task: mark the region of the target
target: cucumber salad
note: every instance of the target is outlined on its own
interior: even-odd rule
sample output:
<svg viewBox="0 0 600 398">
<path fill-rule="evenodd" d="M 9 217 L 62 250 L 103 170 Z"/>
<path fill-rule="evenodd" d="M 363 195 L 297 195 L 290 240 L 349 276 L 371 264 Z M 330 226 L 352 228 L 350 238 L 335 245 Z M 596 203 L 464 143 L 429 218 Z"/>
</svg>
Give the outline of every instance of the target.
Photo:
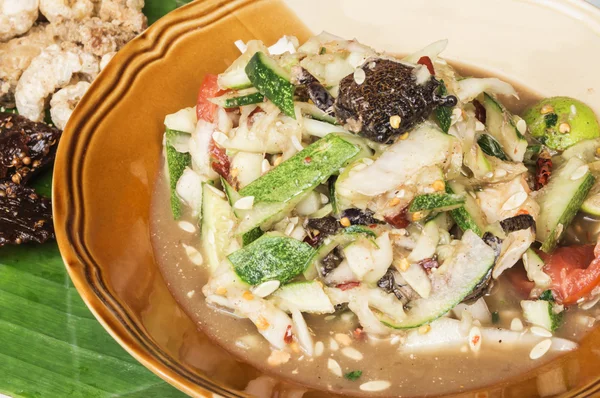
<svg viewBox="0 0 600 398">
<path fill-rule="evenodd" d="M 313 330 L 312 321 L 340 316 L 355 319 L 345 330 L 337 328 L 336 337 L 345 349 L 328 354 L 327 369 L 338 377 L 357 383 L 363 391 L 386 391 L 394 381 L 362 376 L 360 362 L 353 368 L 340 368 L 338 356 L 363 358 L 365 344 L 392 344 L 399 354 L 455 347 L 457 353 L 524 348 L 533 362 L 548 352 L 571 351 L 578 343 L 559 333 L 575 312 L 594 323 L 596 302 L 600 299 L 600 246 L 595 247 L 597 234 L 580 226 L 600 213 L 600 129 L 593 110 L 580 101 L 565 96 L 542 99 L 517 116 L 506 108 L 520 100 L 514 86 L 497 78 L 463 76 L 440 56 L 448 41 L 438 41 L 411 55 L 400 57 L 323 32 L 302 44 L 294 37 L 286 36 L 270 47 L 259 41 L 235 42 L 241 54 L 222 74 L 204 76 L 196 105 L 165 116 L 164 152 L 173 222 L 198 234 L 195 243 L 182 245 L 191 261 L 210 275 L 192 300 L 204 300 L 221 314 L 246 320 L 268 343 L 271 351 L 266 361 L 270 368 L 323 355 L 325 337 Z M 506 318 L 499 290 L 519 299 Z"/>
</svg>

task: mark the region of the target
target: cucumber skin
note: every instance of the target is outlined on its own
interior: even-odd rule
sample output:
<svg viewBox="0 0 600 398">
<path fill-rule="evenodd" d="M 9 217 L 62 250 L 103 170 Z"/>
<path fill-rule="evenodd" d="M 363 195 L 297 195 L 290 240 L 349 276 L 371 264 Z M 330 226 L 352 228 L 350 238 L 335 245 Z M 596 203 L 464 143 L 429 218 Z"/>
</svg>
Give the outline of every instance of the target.
<svg viewBox="0 0 600 398">
<path fill-rule="evenodd" d="M 278 280 L 283 284 L 305 271 L 313 257 L 315 250 L 308 244 L 292 238 L 281 236 L 264 235 L 242 249 L 236 251 L 228 256 L 229 261 L 233 264 L 234 270 L 241 280 L 251 285 L 256 285 L 269 280 Z"/>
<path fill-rule="evenodd" d="M 556 247 L 561 238 L 566 231 L 567 228 L 581 207 L 582 204 L 585 200 L 588 193 L 591 189 L 595 182 L 595 177 L 589 172 L 582 184 L 581 184 L 577 193 L 571 200 L 568 206 L 559 219 L 557 223 L 541 246 L 541 250 L 546 253 L 551 253 Z M 563 225 L 562 232 L 561 230 L 557 237 L 557 229 L 558 225 Z"/>
<path fill-rule="evenodd" d="M 257 227 L 247 232 L 242 235 L 242 244 L 244 247 L 250 244 L 262 236 L 264 233 L 260 227 Z"/>
<path fill-rule="evenodd" d="M 262 93 L 258 92 L 257 93 L 249 94 L 244 96 L 229 98 L 224 101 L 223 108 L 235 108 L 247 105 L 260 103 L 264 102 L 264 97 L 265 97 Z"/>
<path fill-rule="evenodd" d="M 169 176 L 170 199 L 172 214 L 173 212 L 174 219 L 180 219 L 182 212 L 182 204 L 176 192 L 177 183 L 184 171 L 191 163 L 191 155 L 188 153 L 180 153 L 172 146 L 168 144 L 170 134 L 179 134 L 179 132 L 168 130 L 166 133 L 167 137 L 167 145 L 165 146 L 167 167 Z"/>
<path fill-rule="evenodd" d="M 471 230 L 480 237 L 483 236 L 483 231 L 478 225 L 473 218 L 463 206 L 459 207 L 448 212 L 462 231 L 465 232 L 468 230 Z M 446 186 L 446 192 L 450 194 L 454 193 L 447 183 Z"/>
<path fill-rule="evenodd" d="M 450 206 L 459 205 L 464 204 L 465 198 L 461 196 L 450 193 L 433 193 L 429 194 L 417 195 L 411 203 L 409 210 L 411 212 L 415 212 L 425 210 L 430 210 L 442 208 Z"/>
<path fill-rule="evenodd" d="M 272 203 L 284 203 L 303 193 L 317 186 L 334 174 L 359 152 L 359 148 L 335 135 L 328 135 L 305 148 L 267 173 L 239 191 L 240 197 L 253 196 L 255 203 L 263 202 Z"/>
<path fill-rule="evenodd" d="M 265 54 L 261 52 L 257 52 L 250 60 L 245 69 L 246 74 L 253 85 L 265 96 L 281 109 L 283 113 L 290 117 L 295 119 L 294 97 L 295 87 L 289 80 L 279 75 L 265 64 L 268 62 L 275 62 Z"/>
<path fill-rule="evenodd" d="M 438 106 L 435 110 L 435 116 L 441 129 L 444 133 L 448 133 L 451 126 L 451 122 L 452 108 L 442 106 Z M 447 89 L 443 80 L 441 80 L 440 85 L 438 89 L 438 93 L 440 96 L 444 96 L 448 94 Z"/>
<path fill-rule="evenodd" d="M 477 141 L 478 145 L 485 154 L 496 157 L 504 161 L 508 161 L 508 158 L 502 149 L 499 143 L 494 138 L 487 134 L 482 134 Z"/>
</svg>

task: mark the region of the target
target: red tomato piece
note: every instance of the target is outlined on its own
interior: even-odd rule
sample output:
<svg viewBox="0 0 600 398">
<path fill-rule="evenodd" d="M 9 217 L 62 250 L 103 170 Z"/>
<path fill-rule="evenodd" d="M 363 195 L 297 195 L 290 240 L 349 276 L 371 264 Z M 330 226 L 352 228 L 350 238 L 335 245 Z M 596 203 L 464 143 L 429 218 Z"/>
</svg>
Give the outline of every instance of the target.
<svg viewBox="0 0 600 398">
<path fill-rule="evenodd" d="M 561 247 L 557 249 L 550 255 L 539 253 L 545 264 L 544 270 L 552 279 L 551 289 L 554 293 L 558 301 L 565 305 L 575 304 L 579 299 L 587 297 L 596 286 L 600 285 L 600 240 L 596 246 L 588 245 Z"/>
<path fill-rule="evenodd" d="M 217 82 L 217 75 L 207 74 L 204 79 L 200 87 L 197 99 L 196 110 L 198 119 L 207 121 L 213 123 L 217 109 L 217 105 L 208 100 L 217 96 L 221 91 Z"/>
</svg>

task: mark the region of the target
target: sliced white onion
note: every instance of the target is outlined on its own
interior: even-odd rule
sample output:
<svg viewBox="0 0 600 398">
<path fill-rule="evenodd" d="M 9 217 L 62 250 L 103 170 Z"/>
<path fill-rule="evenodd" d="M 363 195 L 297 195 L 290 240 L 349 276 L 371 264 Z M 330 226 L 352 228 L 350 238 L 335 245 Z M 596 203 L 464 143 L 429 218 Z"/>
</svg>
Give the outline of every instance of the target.
<svg viewBox="0 0 600 398">
<path fill-rule="evenodd" d="M 202 184 L 205 180 L 200 175 L 189 168 L 186 167 L 176 186 L 176 192 L 179 197 L 186 205 L 192 209 L 195 215 L 200 214 L 202 205 Z"/>
<path fill-rule="evenodd" d="M 216 125 L 200 119 L 197 124 L 195 129 L 189 142 L 189 151 L 192 158 L 194 169 L 196 171 L 201 175 L 211 180 L 217 178 L 218 174 L 213 170 L 210 164 L 209 150 L 209 146 L 212 139 L 212 135 L 215 130 Z"/>
<path fill-rule="evenodd" d="M 170 114 L 165 117 L 164 123 L 167 128 L 171 130 L 179 131 L 188 133 L 192 134 L 195 130 L 197 122 L 197 116 L 195 107 L 190 107 L 188 108 L 184 108 L 173 114 Z"/>
<path fill-rule="evenodd" d="M 535 234 L 531 228 L 520 230 L 509 233 L 502 243 L 502 248 L 501 253 L 497 260 L 492 273 L 493 278 L 496 279 L 506 270 L 515 265 L 535 240 Z"/>
<path fill-rule="evenodd" d="M 286 35 L 280 38 L 276 43 L 269 47 L 269 53 L 272 55 L 280 55 L 289 52 L 290 54 L 294 54 L 298 45 L 298 39 L 295 37 Z"/>
<path fill-rule="evenodd" d="M 448 44 L 448 39 L 444 39 L 432 43 L 420 50 L 403 58 L 403 61 L 408 62 L 415 64 L 418 62 L 421 57 L 426 56 L 430 58 L 432 62 L 435 62 L 441 52 L 445 50 Z"/>
<path fill-rule="evenodd" d="M 301 313 L 298 309 L 292 308 L 291 310 L 294 327 L 298 341 L 301 347 L 306 353 L 309 356 L 313 356 L 314 352 L 314 345 L 312 337 L 307 325 Z"/>
<path fill-rule="evenodd" d="M 461 303 L 456 306 L 453 310 L 453 312 L 457 318 L 462 319 L 465 312 L 471 315 L 473 319 L 479 320 L 483 325 L 490 324 L 492 320 L 492 316 L 486 303 L 483 297 L 471 304 Z"/>
<path fill-rule="evenodd" d="M 186 133 L 176 133 L 170 135 L 168 140 L 168 144 L 174 148 L 177 152 L 182 153 L 189 153 L 191 135 Z"/>
<path fill-rule="evenodd" d="M 317 120 L 308 118 L 304 118 L 303 121 L 304 131 L 309 134 L 318 137 L 323 137 L 331 133 L 348 133 L 345 129 L 340 126 L 335 125 Z"/>
<path fill-rule="evenodd" d="M 458 81 L 458 91 L 457 95 L 462 102 L 469 102 L 484 92 L 491 94 L 500 94 L 509 96 L 513 96 L 518 99 L 519 97 L 513 86 L 497 78 L 467 78 L 462 80 Z"/>
</svg>

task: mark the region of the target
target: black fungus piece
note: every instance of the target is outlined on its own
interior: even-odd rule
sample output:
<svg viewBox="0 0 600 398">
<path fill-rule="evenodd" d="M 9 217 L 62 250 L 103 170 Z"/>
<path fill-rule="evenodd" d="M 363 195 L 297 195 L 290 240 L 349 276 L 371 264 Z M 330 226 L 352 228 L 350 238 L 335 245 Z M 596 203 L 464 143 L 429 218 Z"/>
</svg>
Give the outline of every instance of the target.
<svg viewBox="0 0 600 398">
<path fill-rule="evenodd" d="M 531 228 L 535 231 L 536 224 L 534 219 L 531 215 L 527 214 L 520 214 L 500 221 L 500 224 L 505 233 L 508 233 L 526 229 Z"/>
<path fill-rule="evenodd" d="M 363 210 L 356 208 L 348 208 L 341 212 L 340 218 L 347 218 L 351 225 L 366 225 L 381 224 L 381 221 L 373 217 L 374 213 L 372 210 L 368 209 Z"/>
<path fill-rule="evenodd" d="M 493 281 L 492 276 L 493 266 L 484 277 L 480 281 L 474 288 L 470 294 L 466 296 L 463 302 L 468 303 L 472 303 L 484 296 L 490 291 L 493 285 Z"/>
<path fill-rule="evenodd" d="M 323 239 L 327 236 L 337 233 L 341 226 L 336 218 L 332 216 L 327 216 L 322 218 L 313 218 L 308 220 L 307 225 L 308 228 L 319 231 L 319 236 L 323 235 L 321 239 Z"/>
<path fill-rule="evenodd" d="M 343 260 L 344 258 L 341 248 L 337 246 L 321 260 L 321 275 L 326 276 L 331 272 L 337 268 Z"/>
<path fill-rule="evenodd" d="M 502 240 L 498 237 L 489 232 L 487 232 L 483 235 L 482 239 L 485 243 L 493 249 L 495 254 L 496 259 L 498 258 L 501 252 L 501 250 Z"/>
<path fill-rule="evenodd" d="M 45 124 L 33 122 L 22 116 L 10 113 L 0 113 L 0 180 L 9 180 L 17 184 L 25 183 L 40 170 L 49 165 L 54 161 L 57 145 L 61 134 L 60 130 Z"/>
<path fill-rule="evenodd" d="M 40 196 L 31 188 L 9 182 L 4 182 L 0 184 L 0 247 L 9 244 L 20 244 L 30 242 L 44 243 L 49 239 L 54 239 L 54 233 L 50 200 Z"/>
<path fill-rule="evenodd" d="M 365 73 L 365 79 L 361 82 L 355 81 L 355 74 L 349 75 L 342 79 L 339 86 L 339 94 L 334 106 L 335 114 L 339 122 L 353 132 L 358 133 L 371 140 L 381 143 L 390 142 L 392 138 L 410 130 L 416 125 L 426 119 L 437 106 L 453 107 L 458 103 L 455 96 L 440 96 L 436 93 L 440 83 L 434 76 L 421 84 L 418 83 L 414 67 L 388 59 L 372 59 L 367 61 L 360 67 Z M 397 127 L 392 125 L 390 118 L 394 116 L 400 116 L 400 123 Z"/>
<path fill-rule="evenodd" d="M 397 299 L 404 302 L 406 299 L 400 287 L 396 281 L 394 274 L 394 272 L 391 267 L 377 283 L 377 286 L 383 290 L 387 293 L 393 293 Z"/>
<path fill-rule="evenodd" d="M 335 100 L 331 94 L 327 90 L 318 80 L 318 79 L 305 69 L 300 66 L 294 66 L 292 69 L 292 80 L 295 84 L 303 86 L 310 100 L 320 109 L 328 114 L 332 114 Z"/>
</svg>

